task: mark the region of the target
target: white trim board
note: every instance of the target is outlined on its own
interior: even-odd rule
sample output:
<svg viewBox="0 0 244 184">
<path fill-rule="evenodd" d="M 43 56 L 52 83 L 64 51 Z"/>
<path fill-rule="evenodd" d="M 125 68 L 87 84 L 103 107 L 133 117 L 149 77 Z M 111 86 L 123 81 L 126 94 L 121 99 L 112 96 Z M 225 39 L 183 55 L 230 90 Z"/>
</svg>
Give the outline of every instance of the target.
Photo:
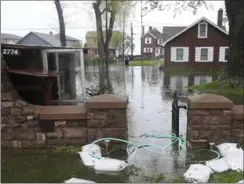
<svg viewBox="0 0 244 184">
<path fill-rule="evenodd" d="M 186 28 L 184 29 L 180 32 L 168 40 L 164 43 L 163 42 L 163 46 L 164 46 L 169 42 L 177 37 L 191 28 L 197 24 L 202 21 L 205 21 L 216 28 L 220 31 L 227 35 L 228 35 L 228 32 L 227 32 L 220 28 L 214 23 L 205 17 L 202 17 L 202 18 L 198 20 Z"/>
</svg>

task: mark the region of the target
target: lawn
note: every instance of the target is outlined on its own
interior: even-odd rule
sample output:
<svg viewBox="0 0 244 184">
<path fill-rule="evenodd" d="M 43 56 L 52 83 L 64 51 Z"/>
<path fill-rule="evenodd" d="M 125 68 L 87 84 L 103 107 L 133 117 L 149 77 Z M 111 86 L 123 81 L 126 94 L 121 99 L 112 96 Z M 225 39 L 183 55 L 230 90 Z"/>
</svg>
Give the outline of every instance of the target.
<svg viewBox="0 0 244 184">
<path fill-rule="evenodd" d="M 208 182 L 209 183 L 236 183 L 240 181 L 241 180 L 243 180 L 244 172 L 243 172 L 227 171 L 229 172 L 217 173 L 212 174 Z M 174 177 L 167 179 L 163 174 L 159 174 L 152 177 L 150 177 L 146 180 L 149 182 L 156 183 L 162 182 L 169 183 L 185 183 L 185 181 L 183 177 Z"/>
<path fill-rule="evenodd" d="M 209 74 L 209 75 L 218 73 L 219 72 L 221 71 L 218 69 L 208 69 L 202 70 L 190 68 L 166 68 L 168 69 L 164 69 L 166 73 L 167 72 L 171 74 L 194 74 L 203 73 L 207 75 Z"/>
<path fill-rule="evenodd" d="M 214 81 L 214 82 L 202 84 L 201 85 L 197 85 L 189 86 L 188 89 L 194 90 L 202 92 L 214 93 L 226 96 L 238 96 L 243 97 L 244 91 L 244 89 L 240 87 L 240 88 L 235 87 L 234 89 L 231 85 L 225 84 L 227 85 L 221 85 L 219 81 Z"/>
<path fill-rule="evenodd" d="M 129 64 L 129 66 L 151 66 L 159 64 L 163 64 L 164 61 L 162 60 L 133 60 L 135 61 L 130 61 Z"/>
</svg>

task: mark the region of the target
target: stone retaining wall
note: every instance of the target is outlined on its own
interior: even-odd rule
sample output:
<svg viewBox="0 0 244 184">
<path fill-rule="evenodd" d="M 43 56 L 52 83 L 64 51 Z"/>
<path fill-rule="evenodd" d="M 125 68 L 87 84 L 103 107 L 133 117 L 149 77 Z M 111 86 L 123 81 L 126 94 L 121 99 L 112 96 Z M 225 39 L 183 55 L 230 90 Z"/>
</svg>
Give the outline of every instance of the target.
<svg viewBox="0 0 244 184">
<path fill-rule="evenodd" d="M 97 139 L 106 137 L 110 137 L 123 139 L 127 139 L 127 119 L 126 114 L 127 100 L 124 96 L 122 101 L 120 96 L 112 95 L 101 95 L 92 98 L 87 102 L 85 106 L 45 106 L 40 108 L 40 116 L 36 118 L 31 117 L 28 121 L 28 116 L 20 122 L 10 123 L 6 123 L 4 127 L 2 127 L 2 146 L 9 147 L 43 147 L 83 145 L 92 142 Z M 15 113 L 20 111 L 19 110 L 14 113 L 19 116 L 24 117 L 24 113 Z M 43 125 L 48 126 L 51 131 L 42 129 Z M 96 101 L 100 101 L 99 104 L 91 104 Z M 12 116 L 13 113 L 9 114 L 5 114 L 6 119 L 8 115 Z"/>
<path fill-rule="evenodd" d="M 188 120 L 187 135 L 190 142 L 193 148 L 201 148 L 208 147 L 208 144 L 211 142 L 218 144 L 226 142 L 237 142 L 243 145 L 244 135 L 243 130 L 244 123 L 243 108 L 244 106 L 238 105 L 234 105 L 233 102 L 226 98 L 225 97 L 212 94 L 204 94 L 192 96 L 188 98 L 188 109 L 187 116 Z"/>
</svg>

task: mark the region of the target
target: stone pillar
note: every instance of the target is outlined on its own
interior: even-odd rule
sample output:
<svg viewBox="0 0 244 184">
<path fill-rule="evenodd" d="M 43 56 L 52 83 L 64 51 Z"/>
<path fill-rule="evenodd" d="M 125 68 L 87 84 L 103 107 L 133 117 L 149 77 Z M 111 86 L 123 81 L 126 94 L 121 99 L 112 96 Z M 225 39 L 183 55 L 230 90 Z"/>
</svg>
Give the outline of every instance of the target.
<svg viewBox="0 0 244 184">
<path fill-rule="evenodd" d="M 231 141 L 231 132 L 232 116 L 232 112 L 233 102 L 228 99 L 224 97 L 213 94 L 202 94 L 200 95 L 196 95 L 188 97 L 188 109 L 187 116 L 188 120 L 187 129 L 187 136 L 192 148 L 201 148 L 208 147 L 209 142 L 214 142 L 215 144 L 219 144 L 225 142 Z"/>
<path fill-rule="evenodd" d="M 85 106 L 87 110 L 87 116 L 88 138 L 88 142 L 90 143 L 100 138 L 110 137 L 115 138 L 126 139 L 128 138 L 127 133 L 127 118 L 126 111 L 128 102 L 128 98 L 123 96 L 113 95 L 109 94 L 105 94 L 103 95 L 95 96 L 90 99 L 86 102 Z M 119 142 L 114 142 L 117 143 Z"/>
</svg>

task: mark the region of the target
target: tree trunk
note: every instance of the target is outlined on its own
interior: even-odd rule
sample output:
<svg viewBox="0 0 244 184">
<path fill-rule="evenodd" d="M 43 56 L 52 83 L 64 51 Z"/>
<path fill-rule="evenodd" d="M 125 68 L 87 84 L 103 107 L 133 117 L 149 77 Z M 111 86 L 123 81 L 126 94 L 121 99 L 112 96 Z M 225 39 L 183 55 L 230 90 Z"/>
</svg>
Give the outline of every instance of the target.
<svg viewBox="0 0 244 184">
<path fill-rule="evenodd" d="M 109 44 L 111 41 L 113 29 L 115 20 L 115 13 L 112 9 L 111 12 L 109 23 L 109 27 L 107 31 L 107 35 L 106 33 L 107 36 L 105 41 L 104 48 L 106 56 L 106 66 L 108 66 L 108 62 L 109 50 Z"/>
<path fill-rule="evenodd" d="M 59 22 L 60 32 L 60 38 L 61 46 L 65 47 L 66 45 L 66 39 L 65 30 L 65 26 L 63 12 L 60 2 L 60 0 L 55 0 L 55 4 L 58 15 Z"/>
<path fill-rule="evenodd" d="M 234 0 L 225 0 L 226 10 L 229 22 L 229 52 L 227 68 L 227 72 L 230 77 L 238 77 L 239 79 L 243 78 L 244 72 L 244 20 L 244 1 Z"/>
<path fill-rule="evenodd" d="M 97 34 L 98 48 L 98 53 L 100 57 L 100 58 L 104 59 L 105 55 L 104 44 L 104 37 L 102 27 L 102 20 L 101 13 L 99 8 L 101 1 L 102 0 L 99 0 L 95 3 L 93 3 L 93 8 L 95 13 L 96 21 Z"/>
</svg>

